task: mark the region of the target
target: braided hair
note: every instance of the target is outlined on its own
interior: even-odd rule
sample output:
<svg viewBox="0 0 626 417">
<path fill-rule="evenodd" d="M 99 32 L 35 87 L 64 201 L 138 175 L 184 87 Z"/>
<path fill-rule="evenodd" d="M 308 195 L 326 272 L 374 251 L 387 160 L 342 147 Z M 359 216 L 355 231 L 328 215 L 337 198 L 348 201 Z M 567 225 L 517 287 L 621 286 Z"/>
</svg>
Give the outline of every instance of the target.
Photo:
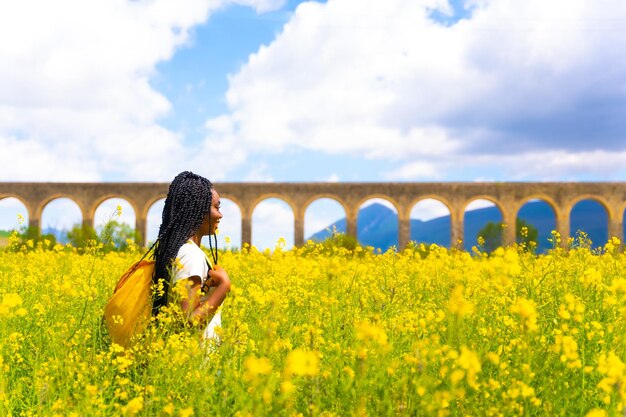
<svg viewBox="0 0 626 417">
<path fill-rule="evenodd" d="M 208 179 L 188 171 L 184 171 L 176 176 L 170 185 L 164 206 L 161 224 L 153 255 L 155 259 L 155 271 L 153 277 L 153 284 L 158 285 L 160 279 L 163 283 L 163 291 L 159 296 L 155 296 L 153 302 L 153 314 L 157 314 L 161 307 L 167 304 L 170 284 L 170 271 L 172 263 L 182 245 L 198 231 L 206 215 L 210 216 L 213 185 Z"/>
</svg>

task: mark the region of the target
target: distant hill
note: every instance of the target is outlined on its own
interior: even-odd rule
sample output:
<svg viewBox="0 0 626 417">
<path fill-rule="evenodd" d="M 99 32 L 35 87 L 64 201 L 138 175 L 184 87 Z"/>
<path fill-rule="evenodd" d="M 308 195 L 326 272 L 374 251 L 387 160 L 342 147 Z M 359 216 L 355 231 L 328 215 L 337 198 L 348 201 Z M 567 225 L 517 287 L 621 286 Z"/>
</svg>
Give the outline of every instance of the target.
<svg viewBox="0 0 626 417">
<path fill-rule="evenodd" d="M 376 203 L 360 210 L 357 221 L 358 237 L 362 244 L 385 250 L 394 245 L 398 245 L 398 223 L 397 216 L 393 210 L 381 204 Z M 586 200 L 576 205 L 571 214 L 571 229 L 573 234 L 578 230 L 584 230 L 589 236 L 595 247 L 604 245 L 608 238 L 608 215 L 600 204 L 590 200 Z M 530 202 L 523 206 L 518 215 L 522 219 L 539 230 L 538 249 L 541 253 L 551 247 L 549 240 L 550 232 L 556 228 L 556 221 L 552 209 L 545 202 Z M 450 247 L 450 220 L 449 215 L 425 221 L 411 219 L 411 240 L 418 242 L 435 243 L 441 246 Z M 464 245 L 466 250 L 470 250 L 475 244 L 478 233 L 488 221 L 498 222 L 502 220 L 500 212 L 495 206 L 466 212 L 464 225 L 465 231 Z M 340 231 L 346 231 L 346 219 L 344 218 L 313 234 L 308 238 L 317 241 L 321 241 L 328 237 L 333 227 Z"/>
</svg>

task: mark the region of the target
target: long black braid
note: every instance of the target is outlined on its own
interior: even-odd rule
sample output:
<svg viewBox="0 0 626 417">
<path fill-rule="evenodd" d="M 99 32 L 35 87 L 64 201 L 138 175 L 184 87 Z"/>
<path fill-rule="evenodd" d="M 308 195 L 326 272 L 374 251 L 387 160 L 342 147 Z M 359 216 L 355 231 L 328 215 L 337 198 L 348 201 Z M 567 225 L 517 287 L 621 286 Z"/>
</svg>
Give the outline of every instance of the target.
<svg viewBox="0 0 626 417">
<path fill-rule="evenodd" d="M 172 262 L 176 257 L 179 250 L 186 241 L 197 232 L 201 225 L 205 216 L 211 212 L 213 184 L 207 179 L 191 172 L 185 171 L 176 176 L 170 185 L 163 211 L 161 224 L 154 252 L 155 264 L 155 272 L 153 276 L 153 283 L 158 285 L 160 278 L 163 283 L 163 291 L 161 296 L 155 296 L 153 302 L 153 314 L 157 314 L 160 308 L 167 304 L 170 283 L 170 273 Z"/>
</svg>

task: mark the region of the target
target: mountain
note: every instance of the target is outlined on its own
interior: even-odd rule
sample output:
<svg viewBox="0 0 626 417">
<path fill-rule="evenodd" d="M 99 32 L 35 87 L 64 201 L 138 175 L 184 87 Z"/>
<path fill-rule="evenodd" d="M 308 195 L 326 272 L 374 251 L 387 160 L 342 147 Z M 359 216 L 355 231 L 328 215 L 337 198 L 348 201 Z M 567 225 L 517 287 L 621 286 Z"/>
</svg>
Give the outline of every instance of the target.
<svg viewBox="0 0 626 417">
<path fill-rule="evenodd" d="M 357 222 L 358 237 L 361 244 L 385 250 L 394 245 L 398 245 L 398 223 L 397 216 L 393 210 L 383 205 L 375 203 L 360 210 Z M 570 214 L 572 234 L 579 230 L 584 230 L 592 241 L 594 247 L 602 246 L 608 240 L 608 215 L 600 204 L 591 200 L 584 200 L 576 205 Z M 538 201 L 526 203 L 519 212 L 518 217 L 537 228 L 539 233 L 538 251 L 543 252 L 550 248 L 551 244 L 548 240 L 556 226 L 555 216 L 550 206 L 544 202 Z M 411 240 L 418 242 L 435 243 L 441 246 L 450 247 L 450 220 L 449 215 L 425 221 L 411 218 Z M 476 244 L 477 235 L 487 222 L 500 222 L 502 218 L 499 209 L 494 206 L 466 212 L 464 225 L 465 231 L 464 245 L 466 250 L 470 250 L 472 246 Z M 320 241 L 328 237 L 333 229 L 345 232 L 346 228 L 346 219 L 344 218 L 313 234 L 309 239 Z"/>
</svg>

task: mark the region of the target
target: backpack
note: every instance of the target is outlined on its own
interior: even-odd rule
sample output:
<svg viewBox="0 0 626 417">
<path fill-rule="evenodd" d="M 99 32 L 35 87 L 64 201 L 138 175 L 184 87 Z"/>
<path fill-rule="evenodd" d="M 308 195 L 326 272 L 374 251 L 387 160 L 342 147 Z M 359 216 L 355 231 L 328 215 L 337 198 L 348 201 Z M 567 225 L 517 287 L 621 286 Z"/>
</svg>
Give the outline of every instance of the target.
<svg viewBox="0 0 626 417">
<path fill-rule="evenodd" d="M 155 260 L 142 259 L 131 266 L 122 276 L 118 282 L 113 294 L 106 304 L 104 311 L 104 319 L 110 335 L 113 342 L 125 348 L 129 345 L 132 337 L 143 332 L 148 326 L 152 313 L 152 278 L 155 266 Z"/>
</svg>

